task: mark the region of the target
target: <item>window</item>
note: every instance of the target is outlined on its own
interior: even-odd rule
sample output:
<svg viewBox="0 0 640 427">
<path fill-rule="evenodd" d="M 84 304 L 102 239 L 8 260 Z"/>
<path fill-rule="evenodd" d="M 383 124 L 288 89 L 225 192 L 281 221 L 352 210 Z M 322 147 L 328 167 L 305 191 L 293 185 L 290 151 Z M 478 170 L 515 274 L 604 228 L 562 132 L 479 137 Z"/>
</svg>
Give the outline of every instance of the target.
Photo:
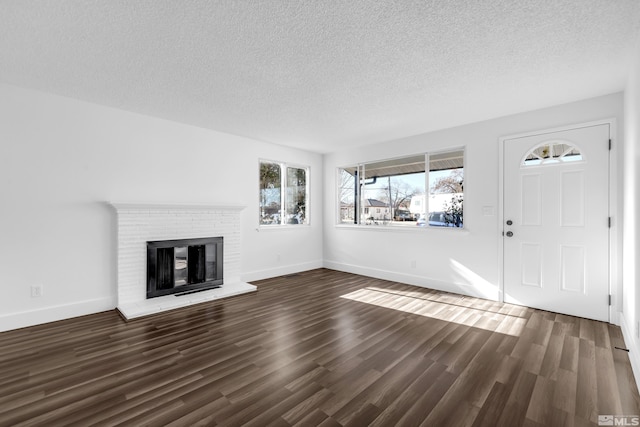
<svg viewBox="0 0 640 427">
<path fill-rule="evenodd" d="M 535 147 L 530 151 L 526 155 L 523 162 L 523 166 L 533 166 L 555 164 L 569 162 L 583 161 L 582 154 L 578 148 L 570 143 L 565 141 L 554 141 L 552 142 L 546 142 Z"/>
<path fill-rule="evenodd" d="M 283 163 L 268 161 L 260 161 L 260 195 L 259 206 L 260 210 L 259 225 L 282 225 L 309 224 L 307 211 L 308 205 L 308 167 L 302 167 L 290 166 Z"/>
<path fill-rule="evenodd" d="M 421 154 L 397 159 L 393 159 L 339 168 L 338 173 L 339 224 L 378 225 L 401 227 L 448 227 L 463 228 L 463 220 L 464 148 L 451 151 Z"/>
<path fill-rule="evenodd" d="M 463 225 L 463 205 L 464 169 L 463 165 L 464 153 L 463 149 L 462 150 L 437 153 L 429 155 L 429 177 L 430 191 L 428 207 L 428 225 L 438 227 L 454 227 L 461 228 Z"/>
</svg>

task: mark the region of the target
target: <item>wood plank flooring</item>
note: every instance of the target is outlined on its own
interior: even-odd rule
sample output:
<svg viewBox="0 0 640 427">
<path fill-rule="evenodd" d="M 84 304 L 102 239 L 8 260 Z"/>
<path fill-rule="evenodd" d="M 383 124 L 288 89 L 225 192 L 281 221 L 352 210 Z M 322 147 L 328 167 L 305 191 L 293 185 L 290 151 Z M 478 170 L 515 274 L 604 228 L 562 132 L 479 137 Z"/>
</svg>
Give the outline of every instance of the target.
<svg viewBox="0 0 640 427">
<path fill-rule="evenodd" d="M 604 323 L 322 269 L 257 282 L 258 292 L 125 323 L 115 311 L 0 333 L 0 425 L 85 426 L 94 425 L 245 426 L 527 426 L 598 426 L 598 415 L 640 415 L 640 400 L 626 352 L 613 347 L 625 347 L 619 327 Z"/>
</svg>

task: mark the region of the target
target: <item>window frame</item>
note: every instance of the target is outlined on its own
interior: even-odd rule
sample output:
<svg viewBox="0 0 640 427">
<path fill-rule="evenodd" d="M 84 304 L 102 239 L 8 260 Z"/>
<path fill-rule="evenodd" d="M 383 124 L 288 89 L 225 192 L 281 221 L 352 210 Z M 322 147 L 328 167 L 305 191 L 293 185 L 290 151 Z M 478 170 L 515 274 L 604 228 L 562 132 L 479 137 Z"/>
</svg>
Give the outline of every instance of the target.
<svg viewBox="0 0 640 427">
<path fill-rule="evenodd" d="M 390 231 L 402 231 L 432 229 L 452 229 L 461 232 L 468 231 L 468 228 L 463 218 L 462 227 L 452 227 L 434 226 L 430 225 L 428 220 L 430 205 L 429 200 L 431 195 L 430 180 L 430 157 L 436 155 L 451 152 L 462 151 L 462 163 L 463 177 L 466 177 L 467 160 L 467 149 L 465 144 L 460 146 L 448 147 L 435 150 L 408 154 L 398 157 L 387 158 L 370 160 L 365 162 L 352 163 L 345 166 L 338 166 L 336 169 L 336 185 L 334 186 L 336 205 L 335 227 L 344 228 L 363 228 Z M 357 199 L 358 211 L 356 212 L 354 207 L 354 222 L 343 222 L 342 215 L 342 203 L 341 196 L 342 192 L 345 187 L 342 187 L 342 174 L 344 170 L 355 168 L 358 172 L 366 176 L 366 169 L 367 165 L 416 157 L 421 155 L 424 156 L 424 190 L 425 190 L 422 209 L 426 212 L 427 224 L 423 227 L 402 227 L 384 224 L 382 225 L 373 225 L 368 224 L 362 219 L 361 214 L 363 195 L 360 188 L 354 188 L 354 195 Z M 464 210 L 467 191 L 463 191 L 462 205 Z"/>
<path fill-rule="evenodd" d="M 264 158 L 259 158 L 258 163 L 258 227 L 262 229 L 295 228 L 302 226 L 311 226 L 310 205 L 310 173 L 311 167 L 307 165 L 273 160 Z M 280 168 L 280 200 L 279 223 L 271 224 L 266 224 L 262 223 L 262 208 L 261 191 L 263 190 L 260 186 L 260 177 L 261 165 L 264 163 L 277 164 Z M 305 170 L 305 203 L 304 222 L 295 224 L 291 224 L 286 221 L 289 215 L 287 208 L 287 203 L 288 173 L 289 168 Z"/>
</svg>

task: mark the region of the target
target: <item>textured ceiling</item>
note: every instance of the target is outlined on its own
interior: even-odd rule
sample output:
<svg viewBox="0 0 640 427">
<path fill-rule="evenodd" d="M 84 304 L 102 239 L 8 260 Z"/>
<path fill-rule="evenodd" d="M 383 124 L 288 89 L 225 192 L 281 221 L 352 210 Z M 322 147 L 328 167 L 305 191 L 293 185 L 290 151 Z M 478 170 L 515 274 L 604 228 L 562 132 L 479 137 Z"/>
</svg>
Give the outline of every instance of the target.
<svg viewBox="0 0 640 427">
<path fill-rule="evenodd" d="M 421 0 L 372 1 L 350 0 L 100 0 L 0 0 L 0 82 L 26 87 L 230 133 L 321 152 L 372 143 L 623 90 L 638 33 L 640 2 L 636 0 Z"/>
</svg>

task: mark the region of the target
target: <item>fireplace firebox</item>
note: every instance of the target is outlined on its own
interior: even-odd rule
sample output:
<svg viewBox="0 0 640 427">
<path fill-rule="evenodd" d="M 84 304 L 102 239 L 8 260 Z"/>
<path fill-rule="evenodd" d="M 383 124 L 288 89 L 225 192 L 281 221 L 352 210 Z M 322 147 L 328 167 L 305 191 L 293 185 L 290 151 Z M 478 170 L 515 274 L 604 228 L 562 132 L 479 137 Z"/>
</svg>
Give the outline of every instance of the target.
<svg viewBox="0 0 640 427">
<path fill-rule="evenodd" d="M 206 238 L 154 241 L 147 241 L 147 299 L 171 294 L 179 295 L 221 287 L 223 283 L 223 236 Z"/>
</svg>

